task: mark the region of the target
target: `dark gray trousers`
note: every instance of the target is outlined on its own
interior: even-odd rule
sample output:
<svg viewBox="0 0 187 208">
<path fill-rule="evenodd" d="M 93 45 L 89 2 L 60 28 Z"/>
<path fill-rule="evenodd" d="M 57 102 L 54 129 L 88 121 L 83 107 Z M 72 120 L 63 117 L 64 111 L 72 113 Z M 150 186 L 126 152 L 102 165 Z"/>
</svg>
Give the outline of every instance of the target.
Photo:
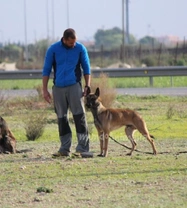
<svg viewBox="0 0 187 208">
<path fill-rule="evenodd" d="M 76 151 L 79 152 L 88 152 L 89 150 L 89 143 L 88 130 L 85 115 L 84 103 L 83 101 L 82 88 L 80 83 L 76 83 L 76 84 L 66 87 L 59 87 L 53 86 L 52 90 L 54 102 L 55 110 L 58 120 L 59 138 L 60 136 L 61 145 L 59 151 L 60 152 L 65 153 L 65 154 L 70 152 L 71 150 L 72 138 L 72 134 L 71 129 L 69 124 L 68 113 L 69 108 L 73 115 L 73 117 L 75 124 L 76 132 L 78 143 L 76 147 Z"/>
</svg>

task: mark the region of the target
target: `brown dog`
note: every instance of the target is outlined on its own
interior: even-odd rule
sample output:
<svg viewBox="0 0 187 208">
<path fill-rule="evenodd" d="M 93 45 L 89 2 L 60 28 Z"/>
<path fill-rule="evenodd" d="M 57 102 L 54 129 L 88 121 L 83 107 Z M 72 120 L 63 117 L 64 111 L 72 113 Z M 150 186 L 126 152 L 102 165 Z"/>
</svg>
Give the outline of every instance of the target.
<svg viewBox="0 0 187 208">
<path fill-rule="evenodd" d="M 0 115 L 0 153 L 16 153 L 16 140 L 14 136 L 8 127 L 6 122 Z"/>
<path fill-rule="evenodd" d="M 94 123 L 98 132 L 98 133 L 100 140 L 100 152 L 99 156 L 107 157 L 108 151 L 108 141 L 110 132 L 123 126 L 126 126 L 125 131 L 128 138 L 131 142 L 132 146 L 132 148 L 128 155 L 131 155 L 135 148 L 136 147 L 136 143 L 133 137 L 133 134 L 136 129 L 149 141 L 151 145 L 153 150 L 153 154 L 157 153 L 154 143 L 151 137 L 154 138 L 149 133 L 145 122 L 139 114 L 133 110 L 127 109 L 123 109 L 105 108 L 102 104 L 99 98 L 100 92 L 99 88 L 97 88 L 95 94 L 90 92 L 90 89 L 88 89 L 87 94 L 85 101 L 86 107 L 90 109 L 93 115 L 94 119 Z"/>
</svg>

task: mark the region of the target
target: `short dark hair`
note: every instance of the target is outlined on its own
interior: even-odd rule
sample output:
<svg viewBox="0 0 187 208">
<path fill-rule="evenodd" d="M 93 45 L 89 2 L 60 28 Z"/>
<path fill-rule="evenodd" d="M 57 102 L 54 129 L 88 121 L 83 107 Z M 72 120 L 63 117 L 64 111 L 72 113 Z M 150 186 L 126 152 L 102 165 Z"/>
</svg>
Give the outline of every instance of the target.
<svg viewBox="0 0 187 208">
<path fill-rule="evenodd" d="M 64 39 L 72 38 L 70 39 L 76 39 L 76 33 L 74 29 L 70 28 L 69 28 L 65 30 L 63 36 Z"/>
</svg>

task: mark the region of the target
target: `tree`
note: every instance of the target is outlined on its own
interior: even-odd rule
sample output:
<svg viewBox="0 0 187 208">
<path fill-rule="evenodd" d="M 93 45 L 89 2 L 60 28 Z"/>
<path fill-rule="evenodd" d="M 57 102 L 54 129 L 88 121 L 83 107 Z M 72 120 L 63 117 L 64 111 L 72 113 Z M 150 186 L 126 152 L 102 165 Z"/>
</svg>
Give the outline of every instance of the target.
<svg viewBox="0 0 187 208">
<path fill-rule="evenodd" d="M 4 45 L 3 51 L 2 49 L 4 56 L 3 54 L 4 60 L 7 60 L 9 62 L 14 62 L 18 59 L 19 59 L 20 54 L 22 50 L 22 48 L 18 45 L 15 43 L 13 44 L 9 44 L 5 46 Z"/>
<path fill-rule="evenodd" d="M 116 27 L 115 27 L 112 29 L 105 30 L 101 29 L 97 30 L 97 31 L 94 36 L 95 42 L 95 46 L 97 47 L 101 47 L 99 46 L 103 45 L 105 49 L 110 49 L 119 48 L 122 44 L 122 30 L 120 28 Z M 132 35 L 130 35 L 130 44 L 132 44 L 136 42 L 136 40 L 134 36 Z"/>
<path fill-rule="evenodd" d="M 150 45 L 154 45 L 158 44 L 158 42 L 154 37 L 148 36 L 146 36 L 142 38 L 139 40 L 140 45 L 141 44 Z"/>
</svg>

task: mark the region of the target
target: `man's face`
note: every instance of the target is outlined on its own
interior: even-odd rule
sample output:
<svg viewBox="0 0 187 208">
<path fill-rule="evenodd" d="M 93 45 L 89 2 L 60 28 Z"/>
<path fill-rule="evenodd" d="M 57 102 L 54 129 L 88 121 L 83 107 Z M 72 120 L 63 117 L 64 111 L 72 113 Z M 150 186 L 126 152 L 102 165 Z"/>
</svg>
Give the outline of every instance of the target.
<svg viewBox="0 0 187 208">
<path fill-rule="evenodd" d="M 71 48 L 73 48 L 75 46 L 76 40 L 76 39 L 69 38 L 67 39 L 63 39 L 64 44 L 68 47 Z"/>
</svg>

